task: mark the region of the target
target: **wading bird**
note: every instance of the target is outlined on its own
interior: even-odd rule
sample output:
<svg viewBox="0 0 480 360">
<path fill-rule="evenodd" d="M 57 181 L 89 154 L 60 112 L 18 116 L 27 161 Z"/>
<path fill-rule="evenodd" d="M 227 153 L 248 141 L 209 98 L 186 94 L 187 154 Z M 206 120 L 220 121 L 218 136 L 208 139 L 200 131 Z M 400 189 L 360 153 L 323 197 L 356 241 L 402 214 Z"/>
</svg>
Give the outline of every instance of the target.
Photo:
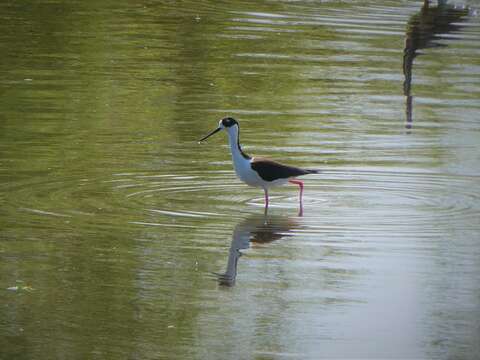
<svg viewBox="0 0 480 360">
<path fill-rule="evenodd" d="M 239 123 L 231 117 L 227 117 L 220 120 L 217 128 L 198 141 L 200 143 L 221 130 L 226 130 L 228 134 L 233 163 L 235 171 L 239 179 L 250 186 L 263 188 L 265 196 L 265 212 L 267 211 L 269 203 L 268 188 L 285 184 L 288 182 L 298 185 L 300 190 L 299 197 L 300 210 L 299 215 L 303 214 L 303 182 L 295 178 L 304 175 L 318 173 L 318 170 L 303 169 L 282 164 L 265 158 L 255 157 L 251 157 L 243 152 L 239 140 Z"/>
</svg>

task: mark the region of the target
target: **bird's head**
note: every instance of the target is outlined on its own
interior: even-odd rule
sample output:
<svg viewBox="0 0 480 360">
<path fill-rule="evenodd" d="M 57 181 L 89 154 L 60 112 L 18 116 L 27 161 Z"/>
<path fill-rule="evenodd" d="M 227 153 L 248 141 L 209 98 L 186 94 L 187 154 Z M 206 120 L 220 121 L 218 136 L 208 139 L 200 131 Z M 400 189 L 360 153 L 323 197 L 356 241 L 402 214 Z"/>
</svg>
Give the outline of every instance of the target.
<svg viewBox="0 0 480 360">
<path fill-rule="evenodd" d="M 200 138 L 199 143 L 205 140 L 216 133 L 222 130 L 226 130 L 229 134 L 236 132 L 238 132 L 239 125 L 237 121 L 234 119 L 230 117 L 225 117 L 219 121 L 219 124 L 217 128 L 201 139 Z"/>
</svg>

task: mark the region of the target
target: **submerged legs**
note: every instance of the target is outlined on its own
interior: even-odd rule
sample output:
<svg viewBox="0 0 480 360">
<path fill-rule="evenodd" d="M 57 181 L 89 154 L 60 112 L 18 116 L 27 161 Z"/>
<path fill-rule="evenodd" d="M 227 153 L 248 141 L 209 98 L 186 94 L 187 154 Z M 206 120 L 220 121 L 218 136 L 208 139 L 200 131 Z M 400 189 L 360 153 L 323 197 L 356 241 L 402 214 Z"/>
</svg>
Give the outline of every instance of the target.
<svg viewBox="0 0 480 360">
<path fill-rule="evenodd" d="M 304 185 L 303 181 L 302 181 L 294 179 L 293 180 L 289 180 L 290 183 L 298 185 L 300 190 L 299 195 L 299 212 L 298 216 L 302 216 L 303 214 L 303 191 Z M 265 197 L 265 213 L 266 215 L 268 211 L 269 203 L 268 188 L 264 187 L 266 188 L 263 188 Z"/>
<path fill-rule="evenodd" d="M 297 180 L 289 180 L 290 183 L 298 185 L 300 190 L 299 197 L 299 206 L 300 204 L 299 211 L 299 216 L 302 216 L 303 214 L 303 191 L 304 185 L 303 181 Z"/>
<path fill-rule="evenodd" d="M 269 200 L 268 193 L 268 189 L 266 188 L 264 188 L 265 198 L 265 206 L 264 210 L 265 216 L 267 215 L 268 211 Z"/>
</svg>

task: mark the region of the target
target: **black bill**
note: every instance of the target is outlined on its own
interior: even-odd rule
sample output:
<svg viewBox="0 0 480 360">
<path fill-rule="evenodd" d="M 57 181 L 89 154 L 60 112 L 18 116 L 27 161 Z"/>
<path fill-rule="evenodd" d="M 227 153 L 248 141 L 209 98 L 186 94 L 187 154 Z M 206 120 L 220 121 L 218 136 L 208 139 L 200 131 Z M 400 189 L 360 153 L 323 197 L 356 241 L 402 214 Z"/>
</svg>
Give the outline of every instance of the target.
<svg viewBox="0 0 480 360">
<path fill-rule="evenodd" d="M 219 131 L 223 129 L 219 127 L 219 128 L 216 129 L 198 141 L 199 143 L 205 140 Z"/>
</svg>

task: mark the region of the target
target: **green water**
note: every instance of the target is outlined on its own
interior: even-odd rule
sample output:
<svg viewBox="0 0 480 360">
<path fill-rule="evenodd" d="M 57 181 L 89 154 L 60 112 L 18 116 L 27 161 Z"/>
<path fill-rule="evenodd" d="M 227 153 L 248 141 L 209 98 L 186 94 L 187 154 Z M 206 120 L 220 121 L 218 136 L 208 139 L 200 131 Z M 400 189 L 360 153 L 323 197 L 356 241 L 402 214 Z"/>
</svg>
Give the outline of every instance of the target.
<svg viewBox="0 0 480 360">
<path fill-rule="evenodd" d="M 380 358 L 477 359 L 480 349 L 480 22 L 478 1 L 429 5 L 411 1 L 345 1 L 341 2 L 277 1 L 184 2 L 73 1 L 5 1 L 0 4 L 0 354 L 0 359 L 187 359 Z M 305 176 L 304 215 L 298 216 L 298 189 L 293 185 L 270 190 L 271 206 L 266 218 L 263 213 L 263 191 L 239 183 L 233 171 L 225 134 L 218 134 L 200 146 L 196 141 L 216 127 L 219 119 L 228 115 L 240 121 L 244 151 L 294 165 L 322 169 L 322 174 Z"/>
</svg>

